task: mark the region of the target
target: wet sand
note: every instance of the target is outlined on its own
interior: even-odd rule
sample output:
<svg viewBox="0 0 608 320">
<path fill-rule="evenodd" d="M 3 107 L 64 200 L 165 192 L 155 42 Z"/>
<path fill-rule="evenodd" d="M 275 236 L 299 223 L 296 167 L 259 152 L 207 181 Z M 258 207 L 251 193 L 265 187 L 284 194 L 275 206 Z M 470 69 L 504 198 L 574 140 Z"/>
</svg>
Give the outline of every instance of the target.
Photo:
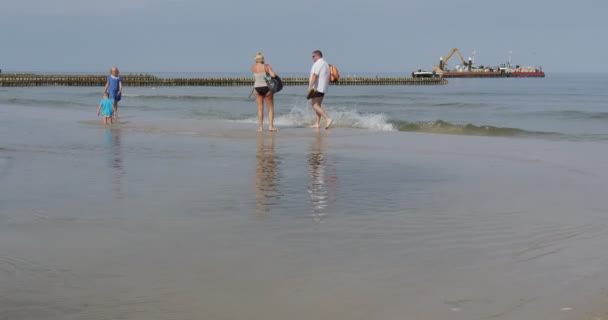
<svg viewBox="0 0 608 320">
<path fill-rule="evenodd" d="M 605 197 L 608 181 L 608 152 L 602 143 L 492 138 L 382 132 L 338 128 L 317 131 L 305 128 L 283 128 L 277 133 L 255 133 L 255 125 L 224 122 L 123 118 L 123 123 L 107 129 L 79 113 L 63 114 L 27 113 L 24 108 L 1 120 L 0 174 L 0 319 L 590 319 L 605 317 L 607 258 L 603 250 L 608 239 L 608 207 Z"/>
</svg>

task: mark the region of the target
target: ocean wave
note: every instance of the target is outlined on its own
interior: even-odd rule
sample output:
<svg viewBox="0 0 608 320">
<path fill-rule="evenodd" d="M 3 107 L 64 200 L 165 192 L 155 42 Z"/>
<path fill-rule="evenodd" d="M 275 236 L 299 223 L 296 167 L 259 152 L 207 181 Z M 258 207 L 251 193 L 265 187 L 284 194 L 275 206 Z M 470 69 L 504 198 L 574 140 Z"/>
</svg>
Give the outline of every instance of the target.
<svg viewBox="0 0 608 320">
<path fill-rule="evenodd" d="M 39 106 L 87 106 L 90 104 L 81 103 L 73 101 L 63 100 L 38 99 L 25 98 L 10 98 L 0 102 L 1 103 L 5 103 L 11 105 Z"/>
<path fill-rule="evenodd" d="M 427 103 L 426 105 L 429 107 L 448 107 L 452 109 L 462 108 L 466 109 L 467 107 L 468 109 L 475 108 L 495 108 L 495 106 L 480 102 L 475 103 L 469 102 L 442 102 L 438 103 Z"/>
<path fill-rule="evenodd" d="M 444 102 L 442 103 L 438 103 L 432 104 L 432 106 L 441 107 L 458 107 L 463 106 L 466 104 L 462 102 Z"/>
<path fill-rule="evenodd" d="M 150 100 L 159 101 L 222 101 L 248 101 L 248 98 L 245 94 L 243 97 L 233 96 L 207 96 L 185 95 L 156 95 L 134 94 L 123 94 L 122 97 L 125 98 L 125 97 L 147 101 L 152 101 Z"/>
<path fill-rule="evenodd" d="M 352 109 L 346 108 L 326 108 L 327 113 L 331 116 L 334 121 L 333 126 L 337 127 L 363 129 L 378 131 L 393 131 L 410 132 L 433 133 L 455 135 L 488 136 L 501 136 L 505 137 L 522 136 L 540 136 L 548 138 L 561 138 L 563 134 L 552 132 L 532 131 L 518 128 L 491 126 L 492 125 L 457 124 L 442 120 L 428 121 L 409 121 L 389 120 L 385 114 L 379 113 L 362 113 Z M 279 115 L 275 117 L 275 125 L 286 127 L 306 127 L 310 126 L 314 123 L 315 115 L 309 107 L 293 106 L 290 110 L 288 114 Z M 240 120 L 236 120 L 239 122 L 252 123 L 257 123 L 257 117 L 252 117 Z"/>
<path fill-rule="evenodd" d="M 531 131 L 517 128 L 492 126 L 488 125 L 462 124 L 456 124 L 441 120 L 435 120 L 437 121 L 421 122 L 394 121 L 392 122 L 396 130 L 407 132 L 420 132 L 459 135 L 492 136 L 502 136 L 506 137 L 519 136 L 535 136 L 558 137 L 562 134 L 551 132 Z"/>
<path fill-rule="evenodd" d="M 344 108 L 326 108 L 327 112 L 334 121 L 332 126 L 336 127 L 340 127 L 364 129 L 379 131 L 393 131 L 395 130 L 392 124 L 388 122 L 387 117 L 383 114 L 361 113 L 355 110 Z M 316 116 L 312 110 L 308 107 L 293 106 L 288 114 L 275 116 L 275 125 L 287 127 L 307 127 L 312 125 Z M 257 123 L 257 117 L 253 117 L 237 121 L 249 123 Z"/>
<path fill-rule="evenodd" d="M 564 110 L 562 111 L 557 111 L 547 112 L 546 115 L 559 118 L 570 119 L 576 119 L 597 120 L 608 119 L 608 112 L 592 112 L 588 111 L 570 110 Z"/>
</svg>

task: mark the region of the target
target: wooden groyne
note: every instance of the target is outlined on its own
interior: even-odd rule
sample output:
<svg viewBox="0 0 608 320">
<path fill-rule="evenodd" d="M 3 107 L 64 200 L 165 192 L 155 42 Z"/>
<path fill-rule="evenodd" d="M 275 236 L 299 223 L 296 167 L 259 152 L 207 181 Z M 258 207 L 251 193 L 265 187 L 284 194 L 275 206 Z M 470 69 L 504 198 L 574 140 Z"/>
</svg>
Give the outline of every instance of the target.
<svg viewBox="0 0 608 320">
<path fill-rule="evenodd" d="M 106 82 L 106 75 L 47 75 L 25 74 L 0 74 L 0 87 L 50 86 L 104 86 Z M 216 77 L 212 78 L 162 78 L 150 75 L 126 75 L 122 77 L 124 86 L 237 86 L 253 86 L 253 78 L 248 77 L 234 78 L 229 77 L 225 78 Z M 442 78 L 412 78 L 390 77 L 342 77 L 338 82 L 331 85 L 342 85 L 346 86 L 361 85 L 442 85 L 447 84 L 447 80 Z M 308 78 L 290 77 L 282 78 L 285 86 L 303 86 L 308 85 Z"/>
</svg>

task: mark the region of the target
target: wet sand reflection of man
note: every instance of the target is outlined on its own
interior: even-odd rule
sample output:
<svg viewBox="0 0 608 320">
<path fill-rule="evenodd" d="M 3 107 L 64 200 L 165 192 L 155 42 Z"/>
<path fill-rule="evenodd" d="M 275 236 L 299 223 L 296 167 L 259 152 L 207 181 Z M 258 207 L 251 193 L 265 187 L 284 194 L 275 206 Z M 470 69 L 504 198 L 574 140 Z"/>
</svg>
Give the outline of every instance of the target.
<svg viewBox="0 0 608 320">
<path fill-rule="evenodd" d="M 121 133 L 120 128 L 112 127 L 107 127 L 105 133 L 105 142 L 108 165 L 112 170 L 111 180 L 113 193 L 115 199 L 123 199 L 122 184 L 122 178 L 124 174 L 124 167 L 121 140 Z"/>
<path fill-rule="evenodd" d="M 279 186 L 280 178 L 279 169 L 280 161 L 275 154 L 275 135 L 259 132 L 257 136 L 256 169 L 256 212 L 262 214 L 271 212 L 271 207 L 276 204 L 282 196 Z"/>
<path fill-rule="evenodd" d="M 324 134 L 320 132 L 316 132 L 308 159 L 310 179 L 308 189 L 311 202 L 311 208 L 313 219 L 320 222 L 326 216 L 331 206 L 335 201 L 337 182 L 337 178 L 334 161 L 325 154 L 326 145 Z"/>
</svg>

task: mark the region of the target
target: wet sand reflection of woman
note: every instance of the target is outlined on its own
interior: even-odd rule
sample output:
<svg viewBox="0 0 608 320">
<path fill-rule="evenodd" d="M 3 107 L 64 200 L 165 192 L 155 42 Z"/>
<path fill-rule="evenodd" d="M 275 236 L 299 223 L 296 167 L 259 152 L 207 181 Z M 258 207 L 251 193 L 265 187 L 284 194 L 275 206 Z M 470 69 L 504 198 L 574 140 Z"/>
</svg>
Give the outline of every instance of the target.
<svg viewBox="0 0 608 320">
<path fill-rule="evenodd" d="M 310 179 L 308 189 L 311 202 L 311 209 L 313 218 L 317 221 L 321 221 L 327 214 L 329 208 L 335 201 L 335 196 L 337 184 L 337 177 L 335 171 L 335 163 L 326 155 L 325 150 L 326 146 L 324 140 L 324 133 L 317 132 L 312 144 L 310 153 L 308 159 Z"/>
<path fill-rule="evenodd" d="M 280 176 L 278 169 L 280 163 L 279 159 L 275 156 L 274 143 L 275 145 L 275 134 L 267 134 L 263 132 L 259 132 L 257 138 L 256 167 L 256 213 L 270 213 L 273 205 L 277 204 L 282 195 L 279 188 Z"/>
<path fill-rule="evenodd" d="M 112 127 L 107 127 L 105 134 L 105 142 L 108 165 L 112 170 L 111 180 L 113 193 L 116 199 L 123 199 L 122 186 L 122 178 L 124 174 L 124 169 L 121 140 L 121 133 L 120 128 Z"/>
</svg>

